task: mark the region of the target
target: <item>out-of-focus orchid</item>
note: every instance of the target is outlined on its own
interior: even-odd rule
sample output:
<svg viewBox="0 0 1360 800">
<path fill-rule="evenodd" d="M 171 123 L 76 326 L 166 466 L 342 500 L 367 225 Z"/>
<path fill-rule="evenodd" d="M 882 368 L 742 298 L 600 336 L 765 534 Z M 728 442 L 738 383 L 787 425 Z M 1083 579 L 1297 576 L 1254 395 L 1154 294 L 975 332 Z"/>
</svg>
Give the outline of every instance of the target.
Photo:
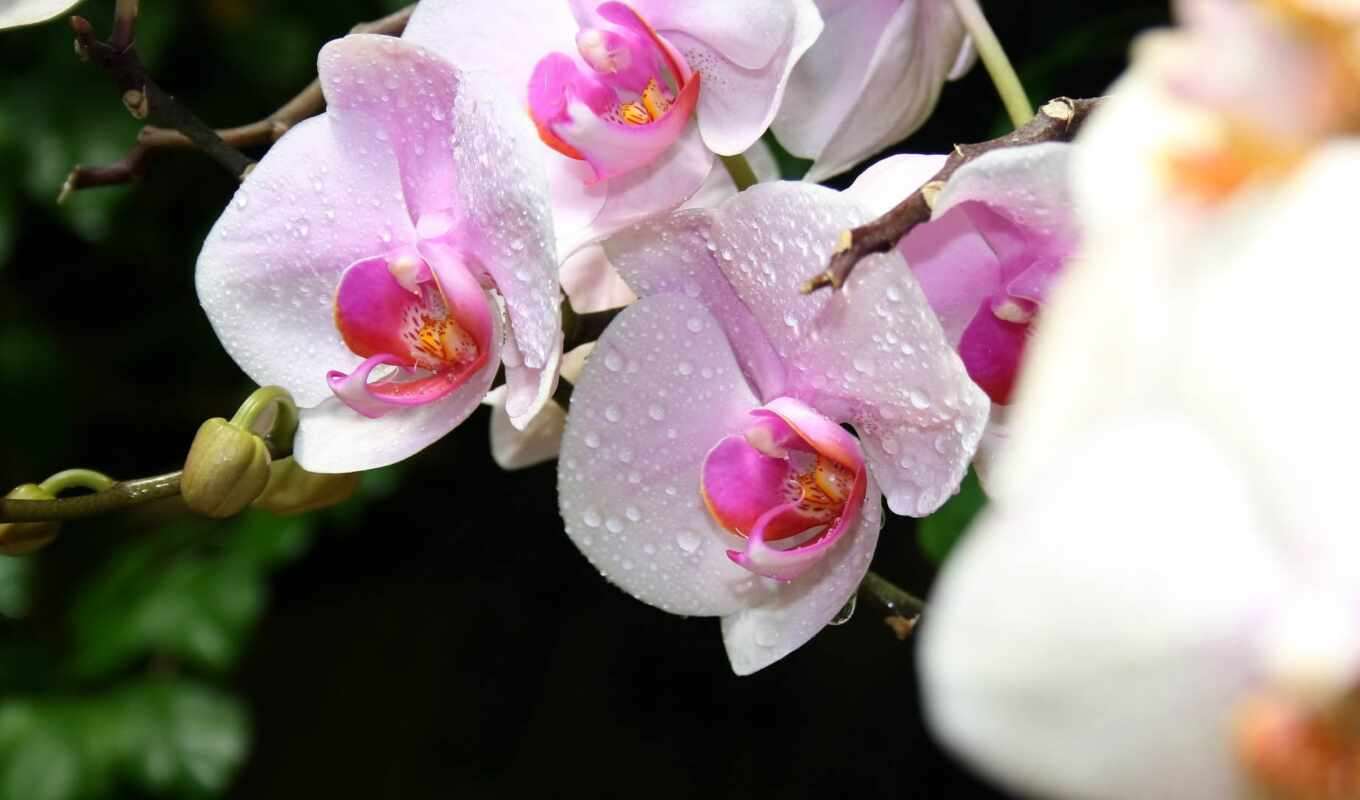
<svg viewBox="0 0 1360 800">
<path fill-rule="evenodd" d="M 735 155 L 751 147 L 768 127 L 779 106 L 790 71 L 823 28 L 813 0 L 637 0 L 627 3 L 586 0 L 424 0 L 415 10 L 404 36 L 438 51 L 466 68 L 484 71 L 499 90 L 498 102 L 518 109 L 537 124 L 548 169 L 560 257 L 564 260 L 582 245 L 649 216 L 677 208 L 698 190 L 714 165 L 713 153 Z"/>
<path fill-rule="evenodd" d="M 959 352 L 970 376 L 992 399 L 992 422 L 974 461 L 985 486 L 991 462 L 1004 442 L 1012 391 L 1032 328 L 1050 288 L 1079 244 L 1069 180 L 1072 146 L 1062 142 L 994 150 L 959 168 L 935 197 L 931 221 L 914 228 L 898 245 L 950 341 Z M 903 155 L 886 159 L 869 168 L 846 192 L 878 214 L 885 213 L 942 168 L 946 157 Z"/>
<path fill-rule="evenodd" d="M 1003 783 L 1045 797 L 1145 798 L 1150 797 L 1354 797 L 1360 788 L 1354 766 L 1360 747 L 1354 716 L 1360 685 L 1360 542 L 1353 522 L 1351 461 L 1360 439 L 1338 407 L 1355 392 L 1349 369 L 1352 299 L 1360 289 L 1360 273 L 1336 266 L 1350 247 L 1348 198 L 1360 176 L 1360 146 L 1350 144 L 1318 157 L 1275 198 L 1246 199 L 1206 238 L 1173 263 L 1147 263 L 1131 251 L 1088 251 L 1049 306 L 1024 377 L 1010 443 L 995 467 L 1000 496 L 948 561 L 932 598 L 920 654 L 930 720 L 944 740 Z"/>
<path fill-rule="evenodd" d="M 1023 791 L 1057 797 L 1353 797 L 1360 793 L 1355 709 L 1360 686 L 1360 541 L 1353 522 L 1351 461 L 1360 439 L 1342 407 L 1356 390 L 1350 369 L 1353 299 L 1360 290 L 1360 273 L 1343 266 L 1351 252 L 1352 196 L 1360 174 L 1360 141 L 1340 117 L 1295 138 L 1289 150 L 1246 148 L 1233 132 L 1268 130 L 1219 92 L 1178 95 L 1165 91 L 1179 52 L 1234 26 L 1255 31 L 1202 62 L 1196 86 L 1230 86 L 1237 76 L 1237 48 L 1286 43 L 1300 59 L 1332 58 L 1338 30 L 1357 34 L 1329 17 L 1296 16 L 1320 3 L 1203 3 L 1183 3 L 1192 25 L 1141 47 L 1133 70 L 1084 130 L 1074 150 L 1073 183 L 1084 244 L 1048 303 L 1018 387 L 1009 443 L 993 471 L 991 509 L 947 563 L 934 595 L 920 653 L 931 722 L 946 742 L 996 778 Z M 1320 92 L 1342 106 L 1356 95 L 1333 96 L 1335 73 L 1303 70 L 1293 98 Z"/>
<path fill-rule="evenodd" d="M 346 472 L 371 468 L 403 459 L 444 435 L 475 409 L 503 361 L 510 417 L 522 426 L 542 407 L 555 383 L 561 348 L 559 297 L 549 215 L 538 160 L 524 155 L 533 134 L 521 118 L 506 119 L 441 57 L 419 46 L 390 37 L 355 35 L 330 43 L 320 53 L 319 72 L 329 111 L 292 129 L 253 170 L 208 238 L 199 260 L 197 282 L 201 301 L 226 349 L 255 381 L 286 387 L 304 408 L 295 444 L 298 463 L 312 472 Z"/>
<path fill-rule="evenodd" d="M 79 5 L 81 0 L 0 0 L 0 29 L 34 24 L 53 19 Z"/>
<path fill-rule="evenodd" d="M 792 154 L 815 160 L 805 179 L 817 182 L 847 170 L 882 149 L 905 138 L 927 119 L 938 99 L 943 83 L 966 72 L 975 59 L 962 23 L 949 0 L 817 0 L 825 22 L 825 31 L 794 70 L 780 111 L 772 127 L 781 144 Z"/>
<path fill-rule="evenodd" d="M 723 617 L 723 636 L 734 671 L 746 675 L 798 648 L 824 626 L 853 594 L 868 566 L 880 527 L 880 487 L 897 513 L 929 514 L 958 486 L 986 420 L 988 401 L 967 376 L 901 257 L 892 253 L 867 259 L 840 293 L 811 296 L 798 294 L 799 278 L 825 263 L 838 231 L 869 220 L 869 212 L 834 191 L 806 184 L 774 183 L 754 186 L 714 210 L 687 210 L 625 231 L 606 241 L 607 255 L 642 299 L 619 316 L 600 339 L 575 388 L 559 464 L 559 501 L 569 536 L 605 576 L 638 598 L 673 613 Z M 856 428 L 858 440 L 838 425 L 843 421 Z"/>
</svg>

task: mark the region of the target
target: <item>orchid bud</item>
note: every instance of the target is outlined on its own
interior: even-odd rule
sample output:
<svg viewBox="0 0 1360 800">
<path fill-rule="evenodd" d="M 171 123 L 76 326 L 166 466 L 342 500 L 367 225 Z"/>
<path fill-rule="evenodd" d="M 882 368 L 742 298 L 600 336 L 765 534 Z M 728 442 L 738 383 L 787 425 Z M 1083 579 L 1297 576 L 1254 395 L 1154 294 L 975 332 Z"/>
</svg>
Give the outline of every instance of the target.
<svg viewBox="0 0 1360 800">
<path fill-rule="evenodd" d="M 253 506 L 279 515 L 292 515 L 334 506 L 349 498 L 359 484 L 361 473 L 320 474 L 303 470 L 292 457 L 273 462 L 270 467 L 270 478 L 264 492 L 254 501 Z"/>
<path fill-rule="evenodd" d="M 39 522 L 5 523 L 0 525 L 0 553 L 10 556 L 23 556 L 28 555 L 48 545 L 56 538 L 60 526 L 58 522 L 44 521 Z M 53 500 L 55 496 L 35 484 L 24 484 L 12 490 L 6 495 L 6 499 L 23 500 Z"/>
<path fill-rule="evenodd" d="M 245 428 L 233 424 L 222 418 L 213 418 L 204 422 L 197 432 L 185 464 L 180 491 L 188 507 L 197 513 L 216 518 L 225 518 L 240 512 L 264 492 L 270 478 L 270 456 L 263 440 Z"/>
</svg>

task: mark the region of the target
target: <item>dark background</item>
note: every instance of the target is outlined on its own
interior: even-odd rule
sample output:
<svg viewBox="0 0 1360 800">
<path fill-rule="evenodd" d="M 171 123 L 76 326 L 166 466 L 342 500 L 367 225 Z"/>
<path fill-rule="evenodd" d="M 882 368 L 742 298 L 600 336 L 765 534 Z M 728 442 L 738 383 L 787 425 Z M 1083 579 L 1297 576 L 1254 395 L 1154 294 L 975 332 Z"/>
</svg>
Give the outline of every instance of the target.
<svg viewBox="0 0 1360 800">
<path fill-rule="evenodd" d="M 872 604 L 762 673 L 739 680 L 727 667 L 716 620 L 674 618 L 636 602 L 600 580 L 561 532 L 551 465 L 506 475 L 488 457 L 485 411 L 407 464 L 368 475 L 358 497 L 334 511 L 283 521 L 256 513 L 228 523 L 184 522 L 174 508 L 68 525 L 56 546 L 23 562 L 0 558 L 0 798 L 188 796 L 423 798 L 584 794 L 607 797 L 997 797 L 942 753 L 925 732 L 919 709 L 911 643 L 895 639 Z M 59 23 L 0 34 L 0 486 L 11 487 L 77 464 L 128 477 L 175 469 L 202 419 L 229 415 L 251 387 L 218 345 L 193 295 L 193 264 L 202 239 L 233 190 L 232 178 L 194 152 L 162 156 L 138 186 L 81 192 L 60 208 L 52 201 L 71 164 L 113 161 L 130 144 L 136 129 L 104 75 L 72 58 L 69 32 Z M 352 0 L 208 0 L 174 3 L 145 0 L 139 44 L 161 82 L 214 124 L 238 124 L 267 114 L 310 80 L 320 44 L 401 4 Z M 1165 20 L 1163 3 L 989 2 L 985 5 L 1036 103 L 1054 95 L 1095 96 L 1120 72 L 1133 34 Z M 981 65 L 945 90 L 935 117 L 900 149 L 928 153 L 1003 133 L 1007 124 Z M 884 531 L 874 568 L 920 594 L 934 574 L 911 521 L 898 518 Z M 113 3 L 90 1 L 79 10 L 105 31 Z"/>
</svg>

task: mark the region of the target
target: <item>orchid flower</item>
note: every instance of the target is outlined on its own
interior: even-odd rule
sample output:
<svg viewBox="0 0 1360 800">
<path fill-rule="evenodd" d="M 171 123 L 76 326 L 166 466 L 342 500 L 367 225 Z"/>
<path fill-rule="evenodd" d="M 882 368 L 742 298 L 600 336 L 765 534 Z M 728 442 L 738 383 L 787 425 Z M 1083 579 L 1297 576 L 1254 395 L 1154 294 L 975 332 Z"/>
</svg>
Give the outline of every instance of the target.
<svg viewBox="0 0 1360 800">
<path fill-rule="evenodd" d="M 318 61 L 328 111 L 291 129 L 252 171 L 206 241 L 196 272 L 199 296 L 223 345 L 254 381 L 286 387 L 304 408 L 295 444 L 298 463 L 311 472 L 347 472 L 371 468 L 403 459 L 443 436 L 474 410 L 504 363 L 510 416 L 521 427 L 541 408 L 555 384 L 562 343 L 553 241 L 538 161 L 524 154 L 533 134 L 520 118 L 505 119 L 455 68 L 430 50 L 391 37 L 352 35 L 325 45 Z"/>
<path fill-rule="evenodd" d="M 877 152 L 907 137 L 927 119 L 938 99 L 945 80 L 959 77 L 971 67 L 975 54 L 950 0 L 817 0 L 826 30 L 793 71 L 782 108 L 772 127 L 781 144 L 794 155 L 814 160 L 805 180 L 819 182 L 847 170 Z"/>
<path fill-rule="evenodd" d="M 560 258 L 564 261 L 581 246 L 652 215 L 676 208 L 699 189 L 714 165 L 713 153 L 732 156 L 750 148 L 769 126 L 779 106 L 791 69 L 821 31 L 822 22 L 812 0 L 636 0 L 630 3 L 594 0 L 425 0 L 417 6 L 403 36 L 483 73 L 497 89 L 499 104 L 515 107 L 537 125 L 549 178 Z"/>
<path fill-rule="evenodd" d="M 961 481 L 987 416 L 987 397 L 973 385 L 898 254 L 866 259 L 841 293 L 811 296 L 798 293 L 799 280 L 824 264 L 839 231 L 870 219 L 868 211 L 834 191 L 808 184 L 774 183 L 753 186 L 715 209 L 677 212 L 617 234 L 605 243 L 608 256 L 641 299 L 619 315 L 599 340 L 575 388 L 559 461 L 559 501 L 568 535 L 604 576 L 638 598 L 671 613 L 721 617 L 724 641 L 734 671 L 745 675 L 778 660 L 814 636 L 852 596 L 869 565 L 881 522 L 880 486 L 895 512 L 924 515 L 939 507 Z M 852 424 L 859 439 L 839 425 Z"/>
<path fill-rule="evenodd" d="M 78 5 L 82 0 L 0 0 L 0 29 L 30 25 L 54 19 Z"/>
<path fill-rule="evenodd" d="M 913 229 L 898 246 L 972 379 L 992 399 L 992 418 L 974 461 L 983 485 L 987 486 L 991 463 L 1004 443 L 1012 391 L 1033 325 L 1050 290 L 1079 243 L 1068 176 L 1072 146 L 1062 142 L 994 150 L 959 168 L 934 198 L 932 220 Z M 899 155 L 880 161 L 864 172 L 846 192 L 878 214 L 885 213 L 944 166 L 945 156 Z"/>
<path fill-rule="evenodd" d="M 1360 795 L 1355 708 L 1360 694 L 1360 538 L 1353 529 L 1353 455 L 1360 441 L 1343 408 L 1354 392 L 1351 317 L 1360 275 L 1350 268 L 1353 187 L 1360 178 L 1360 127 L 1337 116 L 1288 140 L 1263 134 L 1274 124 L 1221 101 L 1233 92 L 1181 93 L 1168 89 L 1184 48 L 1193 51 L 1229 23 L 1256 31 L 1231 46 L 1282 45 L 1303 60 L 1337 58 L 1336 44 L 1360 34 L 1360 18 L 1339 21 L 1321 13 L 1342 3 L 1203 3 L 1187 3 L 1191 25 L 1141 44 L 1132 71 L 1084 129 L 1074 150 L 1072 186 L 1084 238 L 1070 271 L 1047 304 L 1017 390 L 1010 440 L 993 473 L 991 509 L 954 552 L 939 579 L 919 652 L 930 722 L 947 744 L 999 781 L 1028 794 L 1078 798 L 1210 797 L 1340 798 Z M 1294 72 L 1300 84 L 1267 84 L 1292 96 L 1332 97 L 1338 108 L 1354 101 L 1357 86 L 1330 70 Z M 1231 87 L 1240 54 L 1228 48 L 1201 62 L 1195 85 Z M 1246 133 L 1264 147 L 1242 147 Z M 1307 11 L 1309 25 L 1289 16 Z"/>
<path fill-rule="evenodd" d="M 1320 155 L 1272 196 L 1247 198 L 1180 260 L 1150 263 L 1126 248 L 1088 252 L 1047 310 L 1024 378 L 1011 441 L 996 468 L 1001 495 L 948 561 L 931 598 L 920 653 L 929 720 L 945 742 L 1001 782 L 1030 795 L 1077 798 L 1215 797 L 1342 798 L 1360 794 L 1355 708 L 1360 695 L 1360 541 L 1353 522 L 1353 459 L 1360 437 L 1334 408 L 1352 395 L 1350 316 L 1360 274 L 1338 266 L 1338 256 L 1351 252 L 1349 198 L 1360 175 L 1360 145 L 1351 142 Z"/>
</svg>

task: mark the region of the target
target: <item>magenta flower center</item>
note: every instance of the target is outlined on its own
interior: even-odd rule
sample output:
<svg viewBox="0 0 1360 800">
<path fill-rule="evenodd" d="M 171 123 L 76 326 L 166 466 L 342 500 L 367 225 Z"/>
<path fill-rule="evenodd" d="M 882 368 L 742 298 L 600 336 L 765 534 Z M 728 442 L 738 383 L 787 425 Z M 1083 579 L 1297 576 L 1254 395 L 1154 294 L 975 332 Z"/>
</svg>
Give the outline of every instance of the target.
<svg viewBox="0 0 1360 800">
<path fill-rule="evenodd" d="M 677 139 L 695 109 L 700 80 L 676 50 L 658 36 L 634 10 L 621 2 L 606 2 L 594 9 L 600 26 L 582 28 L 576 36 L 577 57 L 558 52 L 547 55 L 536 64 L 528 86 L 529 110 L 544 143 L 570 158 L 588 162 L 595 170 L 595 181 L 618 175 L 648 164 Z"/>
<path fill-rule="evenodd" d="M 493 327 L 485 291 L 467 266 L 449 232 L 453 225 L 446 214 L 424 216 L 417 227 L 420 237 L 414 245 L 401 245 L 389 253 L 354 262 L 342 275 L 335 296 L 335 325 L 349 350 L 365 359 L 353 372 L 330 371 L 326 379 L 336 396 L 360 414 L 376 418 L 396 409 L 433 402 L 453 392 L 486 363 L 491 351 Z M 386 374 L 373 380 L 374 371 L 386 367 Z"/>
<path fill-rule="evenodd" d="M 708 454 L 701 472 L 701 493 L 711 517 L 725 529 L 746 540 L 746 549 L 727 553 L 734 562 L 762 576 L 790 581 L 818 562 L 855 522 L 868 485 L 859 444 L 844 430 L 799 401 L 784 396 L 751 413 L 743 432 L 725 437 Z"/>
</svg>

